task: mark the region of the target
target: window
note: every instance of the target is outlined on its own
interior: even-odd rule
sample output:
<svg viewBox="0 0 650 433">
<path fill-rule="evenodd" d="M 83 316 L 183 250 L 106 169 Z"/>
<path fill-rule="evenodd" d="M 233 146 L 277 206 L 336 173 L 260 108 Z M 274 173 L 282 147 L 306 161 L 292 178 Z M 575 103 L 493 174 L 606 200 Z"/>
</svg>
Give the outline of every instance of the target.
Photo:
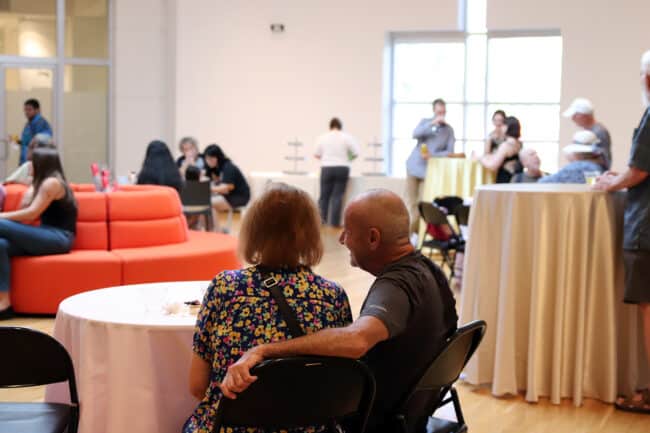
<svg viewBox="0 0 650 433">
<path fill-rule="evenodd" d="M 56 33 L 57 21 L 56 12 L 57 0 L 31 0 L 27 1 L 17 1 L 5 2 L 7 7 L 0 9 L 0 55 L 5 55 L 31 57 L 53 57 L 57 55 Z"/>
<path fill-rule="evenodd" d="M 459 33 L 456 41 L 449 41 L 442 37 L 430 36 L 428 41 L 412 41 L 396 39 L 393 43 L 392 95 L 391 106 L 391 135 L 388 148 L 390 173 L 395 176 L 405 176 L 405 161 L 415 145 L 410 134 L 421 118 L 432 116 L 431 102 L 439 96 L 447 100 L 448 123 L 454 127 L 457 141 L 456 152 L 483 152 L 485 138 L 492 128 L 491 115 L 498 108 L 521 120 L 523 145 L 535 148 L 539 153 L 544 171 L 557 171 L 558 162 L 561 76 L 562 38 L 556 35 L 528 35 L 517 33 L 511 35 L 467 34 Z"/>
<path fill-rule="evenodd" d="M 91 179 L 89 164 L 94 162 L 110 166 L 110 150 L 109 82 L 111 63 L 109 57 L 111 0 L 0 0 L 0 113 L 7 113 L 0 117 L 0 137 L 21 132 L 24 122 L 21 103 L 32 96 L 40 100 L 43 113 L 50 122 L 69 180 L 80 183 Z M 15 166 L 16 161 L 0 159 L 0 180 Z"/>
<path fill-rule="evenodd" d="M 463 40 L 461 36 L 455 40 L 435 42 L 396 42 L 393 47 L 393 70 L 391 139 L 392 149 L 390 173 L 397 176 L 405 176 L 405 162 L 413 147 L 412 131 L 421 119 L 432 115 L 432 100 L 442 97 L 447 101 L 447 120 L 455 126 L 463 123 L 462 105 L 464 90 L 464 69 L 465 48 Z"/>
</svg>

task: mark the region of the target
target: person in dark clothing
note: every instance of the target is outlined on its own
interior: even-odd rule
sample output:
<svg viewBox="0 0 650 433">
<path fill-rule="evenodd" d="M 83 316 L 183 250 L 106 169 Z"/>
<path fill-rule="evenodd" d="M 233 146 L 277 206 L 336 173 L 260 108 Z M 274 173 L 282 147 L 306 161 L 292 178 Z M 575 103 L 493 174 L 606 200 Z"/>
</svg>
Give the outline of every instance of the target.
<svg viewBox="0 0 650 433">
<path fill-rule="evenodd" d="M 0 320 L 12 316 L 9 294 L 10 286 L 11 257 L 22 256 L 35 256 L 66 253 L 70 251 L 75 238 L 77 215 L 77 205 L 73 194 L 66 181 L 57 150 L 49 148 L 36 148 L 33 152 L 32 160 L 33 172 L 33 183 L 23 197 L 23 206 L 18 210 L 0 213 Z M 40 226 L 33 226 L 26 223 L 40 219 Z"/>
<path fill-rule="evenodd" d="M 453 295 L 443 274 L 439 268 L 415 250 L 409 241 L 409 211 L 399 196 L 386 190 L 371 190 L 356 198 L 345 210 L 343 231 L 339 241 L 350 250 L 351 264 L 373 274 L 376 278 L 364 302 L 358 319 L 350 326 L 320 331 L 287 341 L 261 345 L 249 350 L 231 367 L 221 384 L 221 390 L 227 398 L 234 398 L 258 378 L 250 376 L 250 369 L 264 359 L 300 355 L 332 356 L 363 359 L 374 374 L 377 386 L 375 399 L 367 430 L 371 432 L 385 431 L 383 427 L 390 423 L 399 403 L 409 388 L 418 380 L 418 376 L 441 351 L 447 339 L 457 328 L 457 317 Z"/>
<path fill-rule="evenodd" d="M 250 189 L 248 184 L 240 169 L 228 158 L 220 147 L 214 143 L 205 148 L 204 157 L 206 164 L 205 175 L 216 184 L 212 187 L 213 199 L 213 206 L 217 211 L 221 211 L 244 206 L 250 201 Z"/>
<path fill-rule="evenodd" d="M 148 144 L 144 161 L 138 177 L 137 184 L 148 184 L 168 186 L 173 188 L 180 192 L 182 185 L 182 179 L 179 171 L 168 147 L 163 141 L 155 140 Z"/>
<path fill-rule="evenodd" d="M 523 168 L 518 155 L 522 148 L 522 144 L 520 140 L 521 132 L 521 126 L 519 120 L 515 117 L 511 116 L 506 118 L 506 139 L 498 147 L 495 152 L 484 155 L 480 159 L 481 164 L 488 169 L 496 172 L 496 183 L 509 183 L 513 175 L 522 172 Z"/>
</svg>

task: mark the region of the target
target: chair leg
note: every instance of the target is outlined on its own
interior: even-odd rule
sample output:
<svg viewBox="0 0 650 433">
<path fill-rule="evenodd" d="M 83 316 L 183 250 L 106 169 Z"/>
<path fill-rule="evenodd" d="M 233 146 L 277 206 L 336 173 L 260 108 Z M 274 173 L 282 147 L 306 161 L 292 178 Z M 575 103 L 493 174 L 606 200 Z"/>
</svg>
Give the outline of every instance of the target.
<svg viewBox="0 0 650 433">
<path fill-rule="evenodd" d="M 206 221 L 206 231 L 210 232 L 214 230 L 213 212 L 211 210 L 205 214 L 204 213 L 204 217 Z"/>
<path fill-rule="evenodd" d="M 231 232 L 232 226 L 233 214 L 234 212 L 232 208 L 231 207 L 228 211 L 226 227 L 225 228 L 226 232 L 229 233 Z"/>
<path fill-rule="evenodd" d="M 459 398 L 456 390 L 453 386 L 450 391 L 452 398 L 452 400 L 456 417 L 459 425 L 464 426 L 465 426 L 465 420 L 462 411 Z"/>
</svg>

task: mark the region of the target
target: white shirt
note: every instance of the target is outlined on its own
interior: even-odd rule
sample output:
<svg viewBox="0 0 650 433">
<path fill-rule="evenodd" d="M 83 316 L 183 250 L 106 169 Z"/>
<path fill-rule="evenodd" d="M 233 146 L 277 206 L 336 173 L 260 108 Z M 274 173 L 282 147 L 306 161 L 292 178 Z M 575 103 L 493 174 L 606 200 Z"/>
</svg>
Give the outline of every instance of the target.
<svg viewBox="0 0 650 433">
<path fill-rule="evenodd" d="M 344 132 L 337 130 L 332 130 L 322 135 L 317 139 L 315 156 L 320 158 L 322 167 L 341 166 L 350 166 L 350 156 L 357 157 L 359 154 L 359 147 L 354 137 Z"/>
</svg>

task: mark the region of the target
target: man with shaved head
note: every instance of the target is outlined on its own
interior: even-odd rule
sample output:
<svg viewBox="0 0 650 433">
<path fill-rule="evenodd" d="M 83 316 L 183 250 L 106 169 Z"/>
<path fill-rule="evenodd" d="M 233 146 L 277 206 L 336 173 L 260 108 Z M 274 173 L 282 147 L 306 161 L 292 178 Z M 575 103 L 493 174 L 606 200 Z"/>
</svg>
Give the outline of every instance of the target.
<svg viewBox="0 0 650 433">
<path fill-rule="evenodd" d="M 339 241 L 349 249 L 351 264 L 377 276 L 364 302 L 358 319 L 348 327 L 328 329 L 290 340 L 258 346 L 247 352 L 229 368 L 221 387 L 225 397 L 234 398 L 258 378 L 250 375 L 250 369 L 264 359 L 300 355 L 331 356 L 363 359 L 374 374 L 378 386 L 367 432 L 391 431 L 389 426 L 396 421 L 392 417 L 407 391 L 416 384 L 431 362 L 444 346 L 446 339 L 456 330 L 457 318 L 454 299 L 445 276 L 439 268 L 415 250 L 409 241 L 409 212 L 400 197 L 386 190 L 372 190 L 359 196 L 348 205 L 344 214 L 344 227 Z M 417 423 L 427 423 L 423 420 L 408 420 Z"/>
</svg>

